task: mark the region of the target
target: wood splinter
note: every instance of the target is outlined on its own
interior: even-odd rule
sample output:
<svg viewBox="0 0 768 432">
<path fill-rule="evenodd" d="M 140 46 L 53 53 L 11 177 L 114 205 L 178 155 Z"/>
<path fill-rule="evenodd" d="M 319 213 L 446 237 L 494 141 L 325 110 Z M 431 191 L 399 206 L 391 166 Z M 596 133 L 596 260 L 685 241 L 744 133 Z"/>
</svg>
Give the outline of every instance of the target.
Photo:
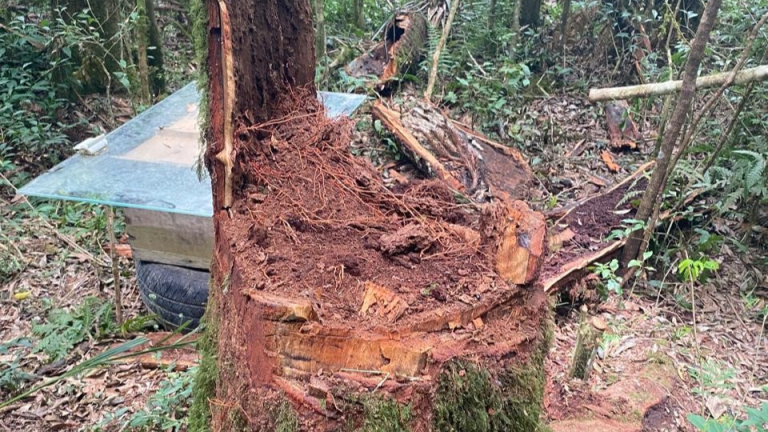
<svg viewBox="0 0 768 432">
<path fill-rule="evenodd" d="M 220 10 L 222 54 L 223 84 L 224 99 L 223 101 L 224 123 L 224 137 L 223 148 L 220 152 L 216 154 L 216 159 L 225 165 L 224 191 L 223 204 L 224 208 L 231 208 L 233 200 L 232 170 L 234 165 L 233 158 L 233 138 L 234 134 L 232 118 L 235 98 L 235 87 L 231 30 L 230 20 L 226 4 L 223 0 L 218 0 Z"/>
</svg>

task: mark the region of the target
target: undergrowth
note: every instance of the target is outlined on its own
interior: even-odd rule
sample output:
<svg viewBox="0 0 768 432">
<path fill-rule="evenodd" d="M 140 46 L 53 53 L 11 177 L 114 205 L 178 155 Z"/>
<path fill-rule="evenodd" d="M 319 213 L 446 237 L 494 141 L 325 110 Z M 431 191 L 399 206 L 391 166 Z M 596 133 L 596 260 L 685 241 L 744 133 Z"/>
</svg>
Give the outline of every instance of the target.
<svg viewBox="0 0 768 432">
<path fill-rule="evenodd" d="M 83 302 L 72 310 L 54 308 L 48 312 L 45 322 L 37 322 L 32 324 L 32 334 L 39 338 L 39 340 L 32 351 L 37 352 L 42 352 L 48 356 L 49 361 L 56 361 L 68 356 L 76 345 L 86 340 L 97 340 L 109 335 L 116 333 L 119 329 L 114 320 L 114 309 L 111 302 L 105 302 L 95 297 L 86 297 Z"/>
</svg>

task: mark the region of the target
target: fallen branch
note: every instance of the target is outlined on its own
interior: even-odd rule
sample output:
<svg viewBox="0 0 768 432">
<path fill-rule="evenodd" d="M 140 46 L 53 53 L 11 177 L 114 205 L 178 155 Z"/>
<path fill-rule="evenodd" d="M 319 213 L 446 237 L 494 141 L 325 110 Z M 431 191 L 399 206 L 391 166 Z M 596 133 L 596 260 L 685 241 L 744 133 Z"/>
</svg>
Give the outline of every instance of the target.
<svg viewBox="0 0 768 432">
<path fill-rule="evenodd" d="M 447 41 L 454 18 L 459 5 L 459 0 L 452 0 L 450 6 L 450 11 L 446 22 L 443 28 L 442 34 L 432 58 L 432 65 L 429 76 L 427 88 L 425 92 L 425 100 L 430 101 L 434 88 L 436 82 L 439 62 L 440 55 Z"/>
<path fill-rule="evenodd" d="M 652 96 L 664 95 L 681 91 L 683 82 L 682 80 L 676 80 L 650 84 L 622 87 L 595 89 L 591 89 L 589 93 L 589 101 L 594 102 Z M 732 82 L 733 85 L 741 85 L 756 81 L 760 81 L 768 79 L 768 65 L 762 65 L 757 67 L 743 70 L 736 74 Z M 729 81 L 732 72 L 725 72 L 699 78 L 695 81 L 697 89 L 719 86 Z"/>
</svg>

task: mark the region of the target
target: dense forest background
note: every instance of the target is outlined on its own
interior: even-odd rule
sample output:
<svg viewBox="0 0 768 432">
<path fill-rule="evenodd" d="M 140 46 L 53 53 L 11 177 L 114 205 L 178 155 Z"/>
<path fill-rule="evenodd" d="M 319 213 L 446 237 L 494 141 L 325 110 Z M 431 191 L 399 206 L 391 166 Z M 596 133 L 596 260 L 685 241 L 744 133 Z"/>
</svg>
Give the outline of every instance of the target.
<svg viewBox="0 0 768 432">
<path fill-rule="evenodd" d="M 34 389 L 29 398 L 0 407 L 0 427 L 34 431 L 46 424 L 94 430 L 187 430 L 194 368 L 181 372 L 172 367 L 150 371 L 106 364 L 105 348 L 159 328 L 137 297 L 132 261 L 108 248 L 110 230 L 125 244 L 124 223 L 99 205 L 20 198 L 14 191 L 74 153 L 72 147 L 84 139 L 109 132 L 198 77 L 200 41 L 195 39 L 199 2 L 192 0 L 74 0 L 28 1 L 0 0 L 0 335 L 0 402 Z M 318 89 L 379 96 L 376 76 L 352 76 L 346 66 L 386 36 L 387 24 L 401 10 L 419 11 L 426 18 L 427 34 L 408 68 L 399 71 L 387 86 L 395 100 L 422 96 L 435 74 L 431 100 L 457 120 L 524 154 L 537 177 L 537 209 L 555 213 L 621 180 L 644 163 L 656 159 L 680 94 L 632 99 L 613 121 L 623 129 L 634 121 L 641 131 L 630 148 L 614 148 L 607 124 L 612 114 L 604 104 L 587 102 L 588 89 L 681 80 L 705 3 L 693 0 L 603 1 L 482 0 L 466 1 L 314 0 Z M 593 265 L 586 282 L 556 296 L 556 343 L 547 367 L 551 376 L 565 379 L 583 308 L 607 318 L 609 328 L 600 341 L 598 366 L 588 385 L 607 386 L 637 362 L 671 370 L 680 430 L 765 430 L 768 423 L 768 359 L 765 330 L 768 312 L 768 90 L 762 81 L 698 91 L 687 113 L 657 208 L 651 221 L 626 219 L 613 229 L 608 240 L 644 235 L 648 242 L 636 256 Z M 699 76 L 765 65 L 768 54 L 767 0 L 724 0 L 700 63 Z M 370 117 L 367 106 L 357 113 L 351 152 L 371 159 L 392 183 L 399 177 L 390 170 L 405 160 L 394 136 Z M 545 419 L 555 421 L 568 409 L 569 386 L 549 383 L 548 392 L 557 394 Z M 111 294 L 116 283 L 123 285 L 125 322 L 117 323 Z M 643 190 L 623 198 L 638 207 Z M 112 260 L 119 262 L 118 278 L 112 272 Z M 643 347 L 637 359 L 624 358 Z M 444 47 L 440 37 L 449 25 Z"/>
</svg>

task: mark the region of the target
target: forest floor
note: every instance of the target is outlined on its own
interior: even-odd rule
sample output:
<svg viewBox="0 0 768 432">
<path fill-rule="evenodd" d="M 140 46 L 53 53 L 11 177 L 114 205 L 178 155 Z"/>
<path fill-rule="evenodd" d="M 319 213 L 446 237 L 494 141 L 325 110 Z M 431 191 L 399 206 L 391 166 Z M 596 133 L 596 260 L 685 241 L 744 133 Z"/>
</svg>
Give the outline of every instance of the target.
<svg viewBox="0 0 768 432">
<path fill-rule="evenodd" d="M 557 431 L 589 431 L 693 430 L 685 418 L 688 413 L 716 416 L 742 413 L 745 406 L 755 406 L 768 398 L 765 379 L 768 374 L 768 345 L 764 334 L 765 318 L 757 313 L 766 301 L 739 290 L 746 274 L 758 279 L 758 285 L 768 286 L 768 278 L 745 254 L 724 246 L 711 256 L 722 265 L 716 277 L 696 287 L 680 283 L 675 274 L 653 276 L 666 282 L 658 288 L 641 281 L 622 297 L 611 296 L 604 302 L 594 289 L 583 289 L 572 303 L 558 304 L 554 342 L 547 361 L 548 380 L 545 401 L 546 421 Z M 80 243 L 103 244 L 103 225 L 86 226 L 74 219 L 69 226 L 53 228 L 44 217 L 29 211 L 18 198 L 3 197 L 0 207 L 0 228 L 17 240 L 12 246 L 20 249 L 27 260 L 22 271 L 0 287 L 0 361 L 19 366 L 14 371 L 0 370 L 0 380 L 38 382 L 60 373 L 145 329 L 131 329 L 131 334 L 100 339 L 89 333 L 75 342 L 63 358 L 52 362 L 32 334 L 33 323 L 46 317 L 53 307 L 75 311 L 89 295 L 106 302 L 112 298 L 112 279 L 105 252 L 89 256 L 73 249 L 62 240 L 62 236 L 75 236 Z M 523 137 L 538 135 L 537 139 L 525 140 L 521 148 L 537 175 L 542 198 L 532 205 L 550 213 L 605 190 L 631 173 L 649 158 L 654 136 L 645 122 L 639 122 L 644 135 L 637 152 L 611 153 L 621 169 L 612 173 L 599 155 L 609 146 L 602 111 L 579 96 L 553 96 L 532 101 L 519 121 Z M 153 414 L 172 412 L 171 425 L 183 417 L 185 399 L 178 399 L 180 407 L 148 406 L 147 400 L 161 388 L 167 405 L 170 397 L 183 397 L 192 380 L 170 369 L 145 368 L 136 362 L 103 367 L 62 381 L 0 410 L 0 431 L 75 430 L 123 430 Z M 568 378 L 582 304 L 608 324 L 591 374 L 586 382 Z M 356 132 L 351 151 L 373 158 L 386 180 L 393 183 L 401 176 L 414 175 L 410 165 L 392 160 L 374 132 Z M 147 312 L 138 295 L 131 260 L 121 258 L 123 302 L 126 318 L 137 324 Z M 369 122 L 365 107 L 356 116 Z M 6 400 L 11 393 L 0 389 L 0 400 Z M 731 230 L 723 220 L 722 231 Z"/>
</svg>

